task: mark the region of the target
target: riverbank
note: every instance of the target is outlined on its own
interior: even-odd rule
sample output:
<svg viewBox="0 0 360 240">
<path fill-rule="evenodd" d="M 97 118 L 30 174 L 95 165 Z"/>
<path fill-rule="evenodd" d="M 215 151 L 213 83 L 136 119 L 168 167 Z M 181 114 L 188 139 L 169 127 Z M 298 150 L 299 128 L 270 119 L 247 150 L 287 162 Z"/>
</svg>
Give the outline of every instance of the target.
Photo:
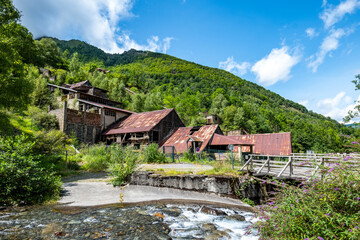
<svg viewBox="0 0 360 240">
<path fill-rule="evenodd" d="M 253 211 L 253 208 L 239 200 L 233 198 L 220 196 L 214 193 L 199 192 L 168 188 L 148 186 L 128 185 L 121 187 L 114 187 L 109 181 L 109 177 L 104 173 L 88 173 L 64 179 L 63 189 L 61 198 L 57 203 L 64 207 L 85 207 L 101 205 L 121 204 L 124 206 L 128 206 L 163 203 L 177 203 L 208 204 L 220 207 L 234 207 L 249 211 Z"/>
</svg>

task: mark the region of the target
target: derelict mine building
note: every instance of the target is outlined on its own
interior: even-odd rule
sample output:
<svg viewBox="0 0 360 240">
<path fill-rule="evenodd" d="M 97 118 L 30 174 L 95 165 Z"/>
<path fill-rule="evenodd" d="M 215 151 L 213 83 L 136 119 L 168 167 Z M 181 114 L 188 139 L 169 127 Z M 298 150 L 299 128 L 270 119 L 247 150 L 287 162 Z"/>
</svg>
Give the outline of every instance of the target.
<svg viewBox="0 0 360 240">
<path fill-rule="evenodd" d="M 80 142 L 92 144 L 100 141 L 102 132 L 109 126 L 120 119 L 122 119 L 134 113 L 134 112 L 119 108 L 121 103 L 108 99 L 107 90 L 95 87 L 88 81 L 84 81 L 73 84 L 64 84 L 60 86 L 53 84 L 48 84 L 49 91 L 53 92 L 57 89 L 60 90 L 61 95 L 57 99 L 61 107 L 57 109 L 53 109 L 49 111 L 50 114 L 55 115 L 59 123 L 60 130 L 69 135 L 74 134 Z"/>
<path fill-rule="evenodd" d="M 178 115 L 174 109 L 167 109 L 163 110 L 160 110 L 148 112 L 136 113 L 133 114 L 123 120 L 120 120 L 112 125 L 107 129 L 103 132 L 103 136 L 105 137 L 107 144 L 114 143 L 114 142 L 122 145 L 126 145 L 130 144 L 133 146 L 137 147 L 143 144 L 155 143 L 159 144 L 172 135 L 175 129 L 185 126 Z"/>
</svg>

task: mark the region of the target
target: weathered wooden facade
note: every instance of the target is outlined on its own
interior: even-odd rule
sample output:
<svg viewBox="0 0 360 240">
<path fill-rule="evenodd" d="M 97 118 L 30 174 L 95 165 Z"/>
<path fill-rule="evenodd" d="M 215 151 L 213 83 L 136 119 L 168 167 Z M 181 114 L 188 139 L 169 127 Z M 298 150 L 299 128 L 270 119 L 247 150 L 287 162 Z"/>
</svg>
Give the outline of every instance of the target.
<svg viewBox="0 0 360 240">
<path fill-rule="evenodd" d="M 126 118 L 120 120 L 116 123 L 109 127 L 103 134 L 108 144 L 115 142 L 124 145 L 130 144 L 134 146 L 138 146 L 142 144 L 156 143 L 159 144 L 172 135 L 175 129 L 185 126 L 174 109 L 166 109 L 164 110 L 160 110 L 148 112 L 139 113 L 135 113 Z"/>
</svg>

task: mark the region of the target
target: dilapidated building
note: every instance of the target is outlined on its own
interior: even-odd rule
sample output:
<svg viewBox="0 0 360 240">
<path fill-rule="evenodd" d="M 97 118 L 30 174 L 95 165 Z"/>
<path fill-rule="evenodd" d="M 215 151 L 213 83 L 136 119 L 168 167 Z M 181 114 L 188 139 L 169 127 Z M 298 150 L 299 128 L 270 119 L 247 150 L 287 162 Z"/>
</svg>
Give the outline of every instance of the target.
<svg viewBox="0 0 360 240">
<path fill-rule="evenodd" d="M 55 115 L 59 122 L 60 130 L 70 135 L 75 135 L 80 142 L 89 143 L 94 143 L 100 141 L 102 131 L 115 122 L 120 119 L 122 119 L 134 113 L 134 112 L 119 108 L 122 103 L 110 100 L 109 101 L 107 94 L 108 91 L 97 87 L 93 87 L 89 81 L 84 81 L 74 84 L 65 84 L 61 86 L 53 84 L 48 84 L 49 90 L 53 92 L 57 89 L 60 90 L 61 95 L 57 98 L 60 106 L 60 108 L 50 110 L 49 113 Z"/>
<path fill-rule="evenodd" d="M 154 143 L 161 144 L 164 140 L 172 135 L 175 129 L 185 126 L 174 109 L 166 109 L 164 110 L 160 110 L 148 112 L 135 113 L 126 118 L 120 120 L 109 127 L 103 134 L 105 138 L 107 143 L 111 143 L 115 142 L 124 145 L 130 144 L 134 146 L 140 146 L 140 144 L 145 144 Z"/>
</svg>

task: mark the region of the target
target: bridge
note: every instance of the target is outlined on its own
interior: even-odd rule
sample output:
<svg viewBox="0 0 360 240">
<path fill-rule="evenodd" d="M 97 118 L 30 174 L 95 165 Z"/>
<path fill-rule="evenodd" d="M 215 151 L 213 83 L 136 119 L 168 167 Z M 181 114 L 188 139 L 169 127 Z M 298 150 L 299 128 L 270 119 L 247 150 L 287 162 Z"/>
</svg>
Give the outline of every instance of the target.
<svg viewBox="0 0 360 240">
<path fill-rule="evenodd" d="M 307 179 L 310 177 L 322 177 L 323 172 L 319 171 L 324 167 L 334 167 L 338 163 L 344 161 L 356 167 L 360 167 L 360 154 L 295 154 L 295 153 L 289 156 L 261 155 L 252 154 L 239 171 L 249 171 L 256 175 L 264 175 L 273 176 L 277 178 Z"/>
</svg>

